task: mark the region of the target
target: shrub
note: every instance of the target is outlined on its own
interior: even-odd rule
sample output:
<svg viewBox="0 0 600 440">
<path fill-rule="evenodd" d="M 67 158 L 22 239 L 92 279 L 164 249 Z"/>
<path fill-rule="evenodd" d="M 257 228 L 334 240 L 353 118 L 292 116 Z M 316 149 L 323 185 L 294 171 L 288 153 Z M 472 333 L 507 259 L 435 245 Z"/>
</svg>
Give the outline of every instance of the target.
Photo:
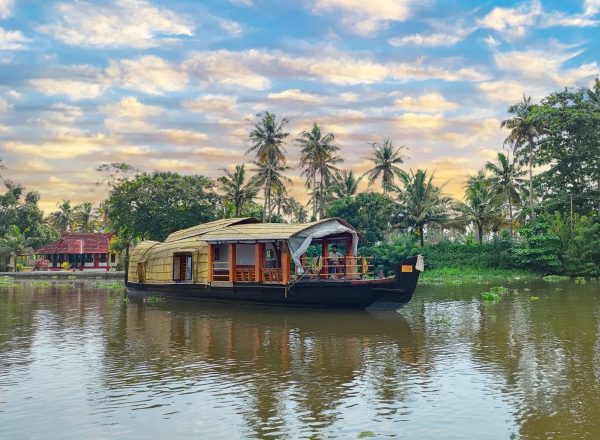
<svg viewBox="0 0 600 440">
<path fill-rule="evenodd" d="M 70 269 L 71 266 L 70 263 L 65 261 L 61 264 L 61 268 L 66 271 Z"/>
<path fill-rule="evenodd" d="M 50 261 L 46 259 L 39 259 L 34 261 L 33 266 L 33 270 L 36 271 L 44 271 L 48 270 L 50 263 Z"/>
</svg>

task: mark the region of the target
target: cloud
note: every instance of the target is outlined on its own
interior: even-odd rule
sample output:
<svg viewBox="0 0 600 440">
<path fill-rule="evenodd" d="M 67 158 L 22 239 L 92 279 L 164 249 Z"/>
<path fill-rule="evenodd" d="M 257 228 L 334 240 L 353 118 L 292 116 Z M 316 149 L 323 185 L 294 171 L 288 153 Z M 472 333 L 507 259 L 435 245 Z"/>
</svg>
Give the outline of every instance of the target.
<svg viewBox="0 0 600 440">
<path fill-rule="evenodd" d="M 534 0 L 528 4 L 524 3 L 512 8 L 497 7 L 477 22 L 480 26 L 493 29 L 499 32 L 506 33 L 511 36 L 522 36 L 527 32 L 527 27 L 533 25 L 538 17 L 542 14 L 542 7 L 539 0 Z"/>
<path fill-rule="evenodd" d="M 208 136 L 206 133 L 202 133 L 193 131 L 177 129 L 170 129 L 163 129 L 159 130 L 159 133 L 167 137 L 169 140 L 181 145 L 193 145 L 208 140 Z"/>
<path fill-rule="evenodd" d="M 538 99 L 544 95 L 548 89 L 539 85 L 532 81 L 522 81 L 507 79 L 502 79 L 500 80 L 485 82 L 478 84 L 478 88 L 486 95 L 487 99 L 491 101 L 512 104 L 520 101 L 523 95 L 531 96 L 535 99 Z"/>
<path fill-rule="evenodd" d="M 403 21 L 412 16 L 414 6 L 417 0 L 372 0 L 368 1 L 360 0 L 315 0 L 312 4 L 312 11 L 316 13 L 330 12 L 337 13 L 341 13 L 342 21 L 346 29 L 351 32 L 366 36 L 374 34 L 381 29 L 386 27 L 388 21 Z"/>
<path fill-rule="evenodd" d="M 218 21 L 219 26 L 225 31 L 231 35 L 236 36 L 240 36 L 242 33 L 242 26 L 238 22 L 221 18 Z"/>
<path fill-rule="evenodd" d="M 234 4 L 238 6 L 243 6 L 250 7 L 254 6 L 254 4 L 253 0 L 228 0 L 233 4 Z"/>
<path fill-rule="evenodd" d="M 162 36 L 193 36 L 193 27 L 188 19 L 165 8 L 156 7 L 143 0 L 115 0 L 107 5 L 100 5 L 81 0 L 76 0 L 71 3 L 61 3 L 58 7 L 59 20 L 55 23 L 43 25 L 38 28 L 40 32 L 49 34 L 54 38 L 64 43 L 75 46 L 107 48 L 120 48 L 129 47 L 141 49 L 158 46 L 165 40 Z"/>
<path fill-rule="evenodd" d="M 77 157 L 89 155 L 109 146 L 113 145 L 113 141 L 108 138 L 103 134 L 99 133 L 93 134 L 84 134 L 76 132 L 59 132 L 53 138 L 37 143 L 30 143 L 9 141 L 4 143 L 4 147 L 7 151 L 21 155 L 29 155 L 36 158 L 55 159 L 67 159 L 71 160 Z"/>
<path fill-rule="evenodd" d="M 584 14 L 588 16 L 592 16 L 598 14 L 600 11 L 600 0 L 585 0 L 584 3 Z"/>
<path fill-rule="evenodd" d="M 37 79 L 31 80 L 32 86 L 40 92 L 50 96 L 63 95 L 67 96 L 72 100 L 91 99 L 99 97 L 103 92 L 105 88 L 105 85 L 99 82 L 68 79 L 55 79 L 47 78 L 45 79 Z"/>
<path fill-rule="evenodd" d="M 73 125 L 82 115 L 82 110 L 80 107 L 61 103 L 53 104 L 48 110 L 43 111 L 40 118 L 36 121 L 47 128 L 64 130 L 65 128 Z"/>
<path fill-rule="evenodd" d="M 271 100 L 287 101 L 309 103 L 322 103 L 323 99 L 321 96 L 314 94 L 303 92 L 298 89 L 288 89 L 280 92 L 274 93 L 268 93 L 267 98 Z"/>
<path fill-rule="evenodd" d="M 234 86 L 257 90 L 263 90 L 270 87 L 271 79 L 278 77 L 287 79 L 291 76 L 304 79 L 323 81 L 341 86 L 346 85 L 371 84 L 387 80 L 408 81 L 438 79 L 449 81 L 478 81 L 486 79 L 487 75 L 471 67 L 454 69 L 449 67 L 426 64 L 424 59 L 418 59 L 413 62 L 397 63 L 379 63 L 363 55 L 332 50 L 319 56 L 295 56 L 278 50 L 272 51 L 252 49 L 238 52 L 226 50 L 194 53 L 184 64 L 185 68 L 203 84 L 230 87 Z"/>
<path fill-rule="evenodd" d="M 413 45 L 420 46 L 448 46 L 453 45 L 463 40 L 471 32 L 467 31 L 461 31 L 451 34 L 449 33 L 413 34 L 401 37 L 397 37 L 387 40 L 393 46 Z"/>
<path fill-rule="evenodd" d="M 565 63 L 580 55 L 584 50 L 571 50 L 567 47 L 557 43 L 553 43 L 544 48 L 504 52 L 497 53 L 494 58 L 497 67 L 502 70 L 513 74 L 520 78 L 549 88 L 579 85 L 580 81 L 592 78 L 598 74 L 598 66 L 596 62 L 580 65 L 576 67 L 564 68 Z"/>
<path fill-rule="evenodd" d="M 444 96 L 437 92 L 429 92 L 416 97 L 404 96 L 406 97 L 399 98 L 394 101 L 394 105 L 402 110 L 426 112 L 442 112 L 458 108 L 458 104 L 446 100 Z"/>
<path fill-rule="evenodd" d="M 27 43 L 29 40 L 23 36 L 23 34 L 19 31 L 14 31 L 6 30 L 0 26 L 0 50 L 21 50 L 26 48 L 25 43 Z"/>
<path fill-rule="evenodd" d="M 230 113 L 236 111 L 237 99 L 235 96 L 219 95 L 214 95 L 210 94 L 201 96 L 193 100 L 187 101 L 184 102 L 184 107 L 189 110 L 194 112 L 215 113 Z"/>
<path fill-rule="evenodd" d="M 9 103 L 4 99 L 2 98 L 0 98 L 0 113 L 6 113 L 10 107 Z"/>
<path fill-rule="evenodd" d="M 441 114 L 436 114 L 410 113 L 406 113 L 401 115 L 396 118 L 396 122 L 401 126 L 405 128 L 431 129 L 435 129 L 440 128 L 446 125 L 446 122 Z"/>
<path fill-rule="evenodd" d="M 5 19 L 9 18 L 12 14 L 12 9 L 14 6 L 15 1 L 13 0 L 0 0 L 0 18 Z"/>
<path fill-rule="evenodd" d="M 180 91 L 184 89 L 189 81 L 186 72 L 159 57 L 151 55 L 148 55 L 135 59 L 112 61 L 106 71 L 106 75 L 109 81 L 117 86 L 150 94 L 158 95 L 168 92 Z"/>
<path fill-rule="evenodd" d="M 126 132 L 150 130 L 151 126 L 146 123 L 146 118 L 155 117 L 162 113 L 162 108 L 141 103 L 136 97 L 126 97 L 117 103 L 104 106 L 99 109 L 108 116 L 105 121 L 105 125 L 114 132 Z"/>
</svg>

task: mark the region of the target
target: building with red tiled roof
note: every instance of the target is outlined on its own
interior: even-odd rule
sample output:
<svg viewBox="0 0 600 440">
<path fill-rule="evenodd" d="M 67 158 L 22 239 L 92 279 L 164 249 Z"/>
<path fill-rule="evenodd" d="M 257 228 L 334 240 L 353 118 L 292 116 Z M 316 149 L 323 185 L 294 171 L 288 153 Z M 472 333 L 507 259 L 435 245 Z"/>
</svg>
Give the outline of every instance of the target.
<svg viewBox="0 0 600 440">
<path fill-rule="evenodd" d="M 50 243 L 36 250 L 35 254 L 40 258 L 45 258 L 50 261 L 49 270 L 60 270 L 63 263 L 68 262 L 71 268 L 82 270 L 105 270 L 116 269 L 118 261 L 118 256 L 110 250 L 109 243 L 113 233 L 72 233 L 64 232 L 60 240 Z"/>
</svg>

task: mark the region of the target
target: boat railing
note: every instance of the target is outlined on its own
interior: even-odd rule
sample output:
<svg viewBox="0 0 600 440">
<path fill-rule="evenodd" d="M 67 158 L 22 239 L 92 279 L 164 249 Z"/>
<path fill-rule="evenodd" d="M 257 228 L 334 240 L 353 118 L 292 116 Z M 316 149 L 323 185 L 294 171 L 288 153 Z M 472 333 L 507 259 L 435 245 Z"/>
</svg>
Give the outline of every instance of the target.
<svg viewBox="0 0 600 440">
<path fill-rule="evenodd" d="M 337 259 L 337 264 L 331 258 L 313 257 L 306 257 L 303 262 L 304 274 L 299 275 L 296 268 L 293 275 L 294 279 L 302 278 L 307 279 L 365 279 L 373 277 L 373 270 L 372 257 L 352 256 L 345 256 Z"/>
<path fill-rule="evenodd" d="M 279 284 L 283 283 L 284 277 L 284 273 L 282 268 L 274 268 L 266 267 L 262 269 L 263 273 L 262 279 L 264 283 Z"/>
<path fill-rule="evenodd" d="M 213 277 L 213 281 L 231 281 L 229 278 L 229 262 L 225 261 L 226 262 L 218 261 L 214 261 L 212 265 Z"/>
</svg>

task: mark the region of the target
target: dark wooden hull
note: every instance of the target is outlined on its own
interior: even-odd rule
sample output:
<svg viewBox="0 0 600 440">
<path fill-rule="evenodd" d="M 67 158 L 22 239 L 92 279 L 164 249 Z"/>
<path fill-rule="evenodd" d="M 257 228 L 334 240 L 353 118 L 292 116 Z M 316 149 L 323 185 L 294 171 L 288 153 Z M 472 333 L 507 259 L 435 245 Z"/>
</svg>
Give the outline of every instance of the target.
<svg viewBox="0 0 600 440">
<path fill-rule="evenodd" d="M 409 302 L 417 285 L 419 272 L 414 268 L 415 258 L 403 262 L 403 266 L 409 264 L 414 267 L 410 274 L 400 272 L 393 278 L 366 280 L 303 280 L 286 286 L 250 283 L 238 283 L 228 286 L 217 286 L 205 284 L 176 283 L 170 284 L 143 284 L 127 281 L 127 288 L 135 294 L 147 295 L 156 294 L 166 297 L 216 301 L 231 301 L 241 303 L 251 303 L 282 306 L 336 308 L 386 310 L 397 310 Z"/>
</svg>

